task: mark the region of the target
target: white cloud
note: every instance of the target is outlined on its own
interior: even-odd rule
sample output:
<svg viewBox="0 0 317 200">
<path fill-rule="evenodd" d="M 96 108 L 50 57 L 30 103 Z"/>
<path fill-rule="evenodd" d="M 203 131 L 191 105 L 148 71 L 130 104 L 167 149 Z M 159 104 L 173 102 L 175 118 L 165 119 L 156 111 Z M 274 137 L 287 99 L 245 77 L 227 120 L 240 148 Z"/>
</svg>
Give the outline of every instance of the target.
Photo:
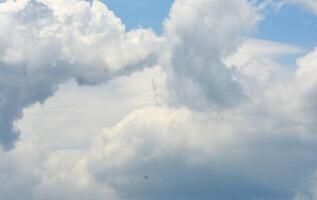
<svg viewBox="0 0 317 200">
<path fill-rule="evenodd" d="M 227 112 L 204 115 L 192 112 L 186 109 L 174 109 L 153 107 L 141 109 L 126 116 L 123 120 L 113 127 L 105 130 L 103 134 L 99 136 L 88 155 L 89 170 L 99 182 L 107 183 L 116 188 L 122 198 L 133 199 L 162 199 L 166 198 L 181 199 L 209 198 L 222 199 L 234 198 L 239 199 L 256 199 L 260 198 L 271 199 L 291 199 L 296 192 L 302 179 L 309 178 L 309 172 L 316 166 L 315 157 L 307 152 L 315 152 L 316 136 L 312 136 L 311 140 L 305 140 L 305 130 L 301 131 L 301 125 L 293 122 L 292 116 L 280 118 L 279 114 L 285 114 L 261 110 L 264 105 L 264 101 L 263 104 L 234 112 Z"/>
<path fill-rule="evenodd" d="M 94 137 L 99 134 L 105 126 L 112 126 L 122 119 L 126 115 L 130 112 L 141 107 L 148 106 L 156 104 L 156 95 L 153 89 L 152 82 L 163 74 L 159 67 L 155 67 L 134 74 L 130 76 L 123 76 L 112 80 L 105 84 L 97 86 L 80 86 L 73 81 L 70 81 L 60 86 L 59 90 L 43 104 L 36 104 L 23 111 L 23 118 L 16 123 L 16 127 L 22 132 L 21 140 L 41 140 L 42 142 L 49 143 L 53 149 L 76 149 L 87 148 Z"/>
<path fill-rule="evenodd" d="M 295 54 L 303 53 L 305 51 L 301 48 L 296 46 L 270 41 L 253 38 L 248 40 L 239 47 L 236 53 L 228 57 L 224 62 L 228 65 L 234 65 L 238 67 L 243 67 L 241 66 L 245 65 L 251 60 L 255 58 L 258 59 L 267 59 L 267 58 L 271 59 L 282 55 Z"/>
<path fill-rule="evenodd" d="M 22 109 L 31 104 L 43 101 L 53 94 L 58 85 L 70 79 L 76 79 L 82 84 L 93 84 L 103 82 L 120 75 L 129 73 L 143 67 L 150 66 L 155 62 L 155 55 L 162 40 L 150 30 L 138 29 L 127 32 L 120 19 L 115 16 L 105 5 L 99 1 L 88 2 L 79 0 L 63 1 L 41 0 L 37 1 L 7 1 L 0 4 L 0 87 L 2 92 L 0 96 L 0 141 L 6 148 L 10 148 L 19 134 L 13 130 L 12 123 L 20 117 Z"/>
<path fill-rule="evenodd" d="M 317 49 L 314 50 L 303 57 L 302 57 L 297 60 L 297 64 L 299 68 L 298 68 L 297 72 L 297 76 L 304 80 L 308 84 L 314 83 L 316 81 L 316 77 L 313 75 L 316 73 L 317 67 Z"/>
<path fill-rule="evenodd" d="M 7 199 L 27 200 L 42 199 L 94 199 L 98 200 L 107 197 L 111 199 L 115 199 L 115 193 L 111 188 L 106 186 L 106 184 L 100 185 L 93 181 L 92 182 L 84 169 L 81 159 L 81 152 L 71 151 L 54 151 L 50 149 L 40 141 L 36 142 L 31 142 L 26 140 L 18 141 L 15 149 L 9 152 L 1 152 L 1 162 L 0 169 L 1 173 L 0 180 L 1 184 L 0 193 L 0 199 Z"/>
<path fill-rule="evenodd" d="M 224 60 L 225 64 L 232 67 L 237 67 L 239 72 L 239 78 L 243 85 L 246 93 L 250 96 L 259 96 L 267 87 L 271 87 L 275 83 L 288 78 L 290 72 L 293 67 L 279 61 L 282 58 L 292 56 L 297 56 L 304 53 L 303 49 L 299 47 L 291 45 L 270 41 L 253 38 L 248 40 L 241 45 L 234 54 L 231 55 Z"/>
<path fill-rule="evenodd" d="M 68 1 L 39 0 L 35 1 L 8 1 L 0 6 L 0 130 L 11 130 L 11 122 L 24 115 L 14 126 L 21 131 L 21 136 L 12 150 L 0 152 L 0 199 L 32 200 L 51 199 L 92 199 L 284 199 L 303 198 L 314 199 L 316 162 L 316 85 L 314 71 L 316 56 L 315 50 L 298 59 L 298 70 L 283 70 L 276 57 L 282 55 L 303 52 L 298 47 L 261 40 L 247 40 L 247 36 L 258 20 L 257 7 L 243 0 L 232 1 L 226 0 L 176 0 L 164 26 L 166 31 L 159 38 L 150 30 L 138 29 L 127 32 L 121 21 L 103 3 L 74 0 Z M 13 135 L 1 132 L 3 143 L 9 145 Z M 147 66 L 157 66 L 150 69 L 143 69 Z M 94 85 L 108 80 L 107 84 Z"/>
<path fill-rule="evenodd" d="M 21 131 L 21 136 L 17 143 L 15 148 L 7 152 L 0 151 L 0 183 L 4 186 L 0 187 L 0 199 L 33 199 L 91 199 L 95 200 L 104 199 L 117 199 L 117 190 L 106 183 L 99 183 L 92 178 L 91 173 L 87 170 L 85 158 L 87 153 L 91 147 L 92 140 L 99 135 L 104 126 L 113 126 L 127 114 L 140 107 L 155 105 L 155 94 L 152 88 L 152 81 L 157 79 L 162 73 L 158 66 L 129 76 L 125 76 L 114 79 L 106 85 L 80 87 L 73 81 L 61 85 L 57 93 L 42 105 L 37 104 L 24 111 L 24 116 L 16 125 Z"/>
</svg>

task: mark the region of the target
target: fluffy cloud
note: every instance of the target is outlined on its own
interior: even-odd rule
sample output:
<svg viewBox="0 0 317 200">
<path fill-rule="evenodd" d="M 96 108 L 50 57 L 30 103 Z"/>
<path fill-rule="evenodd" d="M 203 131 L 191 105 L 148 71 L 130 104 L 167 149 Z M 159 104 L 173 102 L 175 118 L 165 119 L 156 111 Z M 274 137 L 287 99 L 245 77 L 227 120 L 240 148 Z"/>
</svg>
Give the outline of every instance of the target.
<svg viewBox="0 0 317 200">
<path fill-rule="evenodd" d="M 10 148 L 18 135 L 17 131 L 13 130 L 12 122 L 20 117 L 23 108 L 34 103 L 43 101 L 54 93 L 58 85 L 72 78 L 77 80 L 82 84 L 93 84 L 105 81 L 113 77 L 130 72 L 151 64 L 155 61 L 155 52 L 158 48 L 160 40 L 151 30 L 139 29 L 127 32 L 119 19 L 102 3 L 98 1 L 89 2 L 76 0 L 70 1 L 53 1 L 47 0 L 27 1 L 7 1 L 0 4 L 0 60 L 1 64 L 0 83 L 1 92 L 0 97 L 0 140 L 4 147 Z"/>
<path fill-rule="evenodd" d="M 37 104 L 23 111 L 25 116 L 15 125 L 21 130 L 21 137 L 17 142 L 15 148 L 9 151 L 0 151 L 0 184 L 0 199 L 32 200 L 37 199 L 91 199 L 95 200 L 108 199 L 117 199 L 118 192 L 110 185 L 106 183 L 101 183 L 92 178 L 92 173 L 87 168 L 87 155 L 92 146 L 92 141 L 99 135 L 104 126 L 113 126 L 127 114 L 140 107 L 155 106 L 155 94 L 152 89 L 151 81 L 161 74 L 160 69 L 156 67 L 128 76 L 119 77 L 112 80 L 106 85 L 94 86 L 80 86 L 73 81 L 62 84 L 56 94 L 43 104 Z"/>
<path fill-rule="evenodd" d="M 303 57 L 298 59 L 297 62 L 297 64 L 299 67 L 297 71 L 297 76 L 304 80 L 309 84 L 314 82 L 316 78 L 314 76 L 317 64 L 317 49 L 314 50 Z"/>
<path fill-rule="evenodd" d="M 169 72 L 168 77 L 168 81 L 170 96 L 172 103 L 183 104 L 195 109 L 202 110 L 208 107 L 212 107 L 223 108 L 233 106 L 245 98 L 244 93 L 239 83 L 235 80 L 234 71 L 227 68 L 221 59 L 235 51 L 238 44 L 242 41 L 244 36 L 252 29 L 258 18 L 255 8 L 249 3 L 243 0 L 231 1 L 217 1 L 201 0 L 197 1 L 179 0 L 174 3 L 169 16 L 165 23 L 165 36 L 169 42 L 166 47 L 166 52 L 162 56 L 161 61 L 163 66 L 166 66 Z"/>
<path fill-rule="evenodd" d="M 100 185 L 95 182 L 90 180 L 89 176 L 84 169 L 80 152 L 72 151 L 56 151 L 52 150 L 45 145 L 41 144 L 41 140 L 37 142 L 24 140 L 17 142 L 15 149 L 9 152 L 1 152 L 1 161 L 0 170 L 1 172 L 0 181 L 2 185 L 0 189 L 0 199 L 15 199 L 19 200 L 26 199 L 30 200 L 39 199 L 94 199 L 98 200 L 107 197 L 111 199 L 116 199 L 114 191 L 109 187 L 106 186 L 106 184 Z"/>
<path fill-rule="evenodd" d="M 242 84 L 245 92 L 248 96 L 254 97 L 261 96 L 260 94 L 265 90 L 266 90 L 277 82 L 290 78 L 290 65 L 282 62 L 278 62 L 278 60 L 282 60 L 291 56 L 296 56 L 305 52 L 302 48 L 296 46 L 270 41 L 262 40 L 253 38 L 248 40 L 238 47 L 237 51 L 233 54 L 226 58 L 224 61 L 226 65 L 238 68 L 239 74 L 239 80 Z"/>
<path fill-rule="evenodd" d="M 185 109 L 176 110 L 164 108 L 146 108 L 132 113 L 111 129 L 106 129 L 103 135 L 99 136 L 89 155 L 89 162 L 90 170 L 99 182 L 109 183 L 121 193 L 121 198 L 134 199 L 162 199 L 166 198 L 181 199 L 209 198 L 224 199 L 257 199 L 261 198 L 270 199 L 291 199 L 299 187 L 302 179 L 309 178 L 309 173 L 317 165 L 314 156 L 308 152 L 315 152 L 316 137 L 314 135 L 308 142 L 304 131 L 300 131 L 300 125 L 291 122 L 292 118 L 279 119 L 275 113 L 261 113 L 260 118 L 257 112 L 261 112 L 257 105 L 248 110 L 203 116 L 197 113 L 193 113 Z M 250 128 L 250 124 L 257 125 Z"/>
<path fill-rule="evenodd" d="M 24 110 L 22 119 L 15 123 L 22 133 L 21 140 L 40 140 L 50 145 L 54 149 L 76 149 L 85 148 L 89 146 L 92 139 L 99 134 L 105 126 L 113 126 L 125 116 L 134 110 L 146 106 L 152 106 L 156 105 L 159 99 L 153 89 L 153 81 L 157 86 L 162 73 L 159 67 L 155 67 L 134 74 L 130 76 L 124 76 L 116 78 L 105 84 L 94 86 L 80 86 L 74 81 L 69 81 L 61 85 L 55 94 L 51 97 L 43 104 L 36 104 Z"/>
<path fill-rule="evenodd" d="M 199 112 L 183 107 L 179 108 L 163 107 L 148 107 L 140 109 L 129 114 L 113 127 L 105 129 L 102 135 L 97 136 L 86 157 L 88 169 L 97 182 L 110 185 L 117 190 L 120 198 L 135 199 L 194 199 L 198 198 L 233 199 L 315 199 L 316 195 L 315 171 L 317 167 L 317 163 L 315 158 L 317 137 L 316 132 L 315 94 L 316 82 L 310 81 L 304 76 L 303 71 L 313 79 L 314 75 L 310 70 L 314 70 L 315 51 L 298 59 L 298 70 L 283 79 L 263 79 L 262 82 L 268 82 L 269 86 L 264 88 L 246 103 L 236 108 L 219 111 Z M 298 52 L 297 48 L 283 48 L 276 54 Z M 263 41 L 257 44 L 263 55 L 268 44 Z M 258 62 L 250 62 L 247 67 L 256 66 Z M 276 73 L 288 73 L 282 70 L 272 72 L 273 77 Z M 280 44 L 273 44 L 282 47 L 286 47 Z M 277 65 L 273 67 L 282 67 Z"/>
<path fill-rule="evenodd" d="M 157 36 L 150 30 L 141 29 L 126 31 L 124 25 L 105 5 L 98 1 L 61 0 L 55 1 L 45 0 L 27 1 L 9 1 L 0 4 L 0 127 L 2 142 L 9 147 L 13 140 L 12 123 L 20 117 L 24 108 L 22 119 L 14 123 L 14 129 L 21 131 L 21 137 L 11 151 L 0 151 L 0 199 L 34 200 L 57 199 L 219 199 L 300 199 L 316 199 L 316 184 L 315 180 L 317 165 L 316 156 L 316 79 L 314 73 L 316 62 L 316 51 L 308 53 L 297 60 L 298 70 L 287 69 L 278 60 L 281 55 L 302 53 L 302 49 L 289 45 L 254 39 L 245 40 L 258 19 L 257 8 L 249 1 L 209 0 L 176 0 L 165 23 L 163 36 Z M 153 68 L 143 70 L 147 65 Z"/>
</svg>

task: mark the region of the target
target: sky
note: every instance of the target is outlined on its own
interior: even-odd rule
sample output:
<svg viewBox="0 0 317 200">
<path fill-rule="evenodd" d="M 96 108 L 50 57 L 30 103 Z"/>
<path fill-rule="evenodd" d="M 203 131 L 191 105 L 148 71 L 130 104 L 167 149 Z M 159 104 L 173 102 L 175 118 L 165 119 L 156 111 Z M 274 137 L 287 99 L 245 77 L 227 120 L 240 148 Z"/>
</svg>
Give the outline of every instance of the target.
<svg viewBox="0 0 317 200">
<path fill-rule="evenodd" d="M 270 12 L 266 18 L 261 22 L 255 35 L 259 38 L 297 45 L 309 49 L 313 49 L 316 45 L 316 41 L 315 34 L 317 30 L 316 22 L 317 16 L 301 8 L 297 7 L 293 5 L 289 5 L 283 7 L 276 12 Z"/>
<path fill-rule="evenodd" d="M 269 11 L 265 13 L 265 20 L 260 21 L 253 33 L 254 37 L 261 39 L 296 45 L 308 51 L 313 49 L 317 44 L 316 36 L 317 26 L 317 16 L 310 12 L 308 12 L 304 9 L 295 5 L 289 4 Z M 161 34 L 163 30 L 163 24 L 166 17 L 173 2 L 172 0 L 151 0 L 153 1 L 145 0 L 139 0 L 135 1 L 125 0 L 102 0 L 107 4 L 109 8 L 115 12 L 118 17 L 120 17 L 128 30 L 140 27 L 153 29 L 157 34 Z M 279 58 L 284 64 L 293 65 L 296 61 L 297 55 L 284 55 Z M 300 35 L 303 37 L 298 37 Z"/>
<path fill-rule="evenodd" d="M 223 200 L 317 200 L 317 111 L 317 0 L 114 0 L 0 0 L 0 200 L 119 200 L 123 199 L 152 200 L 216 199 Z"/>
<path fill-rule="evenodd" d="M 168 15 L 169 10 L 174 0 L 151 0 L 153 1 L 145 0 L 137 0 L 133 1 L 127 0 L 103 0 L 108 6 L 112 10 L 121 18 L 128 29 L 139 28 L 137 27 L 151 28 L 158 34 L 162 32 L 163 21 Z"/>
<path fill-rule="evenodd" d="M 316 26 L 317 16 L 295 5 L 285 5 L 277 10 L 266 13 L 265 19 L 260 22 L 254 34 L 258 38 L 296 45 L 309 49 L 313 48 L 317 45 L 316 38 L 317 24 Z M 127 0 L 103 0 L 109 7 L 112 10 L 121 18 L 128 29 L 139 28 L 137 27 L 151 28 L 158 34 L 162 33 L 163 23 L 173 2 L 172 0 L 151 0 L 153 1 L 145 0 L 137 0 L 133 1 Z M 300 35 L 303 37 L 298 37 Z"/>
</svg>

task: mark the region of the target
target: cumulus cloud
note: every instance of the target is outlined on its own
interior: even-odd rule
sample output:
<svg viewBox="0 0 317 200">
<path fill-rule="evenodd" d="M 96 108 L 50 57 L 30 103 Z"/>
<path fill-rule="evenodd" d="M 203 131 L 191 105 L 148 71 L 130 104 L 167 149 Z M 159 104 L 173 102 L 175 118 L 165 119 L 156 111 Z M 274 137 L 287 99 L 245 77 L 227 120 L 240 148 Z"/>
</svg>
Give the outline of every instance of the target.
<svg viewBox="0 0 317 200">
<path fill-rule="evenodd" d="M 105 126 L 113 126 L 125 116 L 134 110 L 146 106 L 155 106 L 157 97 L 152 85 L 153 81 L 158 82 L 158 77 L 162 76 L 162 72 L 159 67 L 154 67 L 134 74 L 130 76 L 126 76 L 118 77 L 104 84 L 93 86 L 85 86 L 79 85 L 74 81 L 69 81 L 61 85 L 55 94 L 42 104 L 35 104 L 23 111 L 23 118 L 15 123 L 22 133 L 21 140 L 43 140 L 50 141 L 49 144 L 53 149 L 79 149 L 88 147 L 92 139 L 99 134 Z"/>
<path fill-rule="evenodd" d="M 20 117 L 22 109 L 36 102 L 41 102 L 53 94 L 59 84 L 74 78 L 82 84 L 93 84 L 102 82 L 119 75 L 128 73 L 153 63 L 155 59 L 155 52 L 158 48 L 160 40 L 151 30 L 139 29 L 128 31 L 118 18 L 102 3 L 98 1 L 89 2 L 76 0 L 68 1 L 53 1 L 47 0 L 39 1 L 8 1 L 0 3 L 0 60 L 1 64 L 0 83 L 1 92 L 0 97 L 0 141 L 4 147 L 11 148 L 19 133 L 13 127 L 13 122 Z"/>
<path fill-rule="evenodd" d="M 227 68 L 223 62 L 222 59 L 236 50 L 238 44 L 242 41 L 244 36 L 250 31 L 255 24 L 258 18 L 255 7 L 245 1 L 215 1 L 201 0 L 197 1 L 179 0 L 174 3 L 168 18 L 165 22 L 165 36 L 169 42 L 166 47 L 166 51 L 160 60 L 169 72 L 168 77 L 168 82 L 171 101 L 177 104 L 183 104 L 199 110 L 209 107 L 223 108 L 233 106 L 242 101 L 245 97 L 244 93 L 240 85 L 235 79 L 234 71 Z"/>
<path fill-rule="evenodd" d="M 313 82 L 315 79 L 314 75 L 313 75 L 315 72 L 317 64 L 317 49 L 314 50 L 303 57 L 302 57 L 297 60 L 297 64 L 299 68 L 298 67 L 297 74 L 298 76 L 307 81 L 307 83 Z"/>
<path fill-rule="evenodd" d="M 102 135 L 97 136 L 86 157 L 88 169 L 97 182 L 110 184 L 120 194 L 120 198 L 157 199 L 194 199 L 199 198 L 234 199 L 315 199 L 315 172 L 317 165 L 315 157 L 317 139 L 315 125 L 316 121 L 315 104 L 315 89 L 316 83 L 305 84 L 307 78 L 303 76 L 301 71 L 307 68 L 314 69 L 314 51 L 298 59 L 298 69 L 284 79 L 264 79 L 271 85 L 264 88 L 246 103 L 235 108 L 220 111 L 202 112 L 197 112 L 185 107 L 175 108 L 161 106 L 143 108 L 129 114 L 114 126 L 105 129 Z M 255 66 L 256 62 L 251 62 L 250 67 Z M 306 71 L 313 78 L 314 73 Z M 264 42 L 263 50 L 268 44 Z M 287 73 L 281 70 L 277 73 Z"/>
<path fill-rule="evenodd" d="M 105 84 L 97 86 L 80 86 L 73 81 L 62 84 L 57 92 L 49 100 L 42 104 L 37 104 L 25 110 L 23 118 L 15 125 L 21 130 L 21 136 L 16 143 L 16 147 L 9 151 L 0 151 L 0 183 L 4 186 L 0 186 L 0 199 L 25 199 L 29 200 L 38 199 L 91 199 L 95 200 L 104 199 L 120 199 L 116 190 L 109 184 L 96 181 L 87 169 L 86 154 L 92 146 L 92 142 L 106 125 L 110 127 L 118 123 L 123 117 L 139 107 L 155 106 L 155 94 L 152 88 L 151 81 L 161 74 L 160 68 L 153 68 L 128 76 L 118 77 Z"/>
<path fill-rule="evenodd" d="M 249 39 L 239 46 L 236 52 L 225 59 L 224 63 L 229 66 L 238 68 L 239 74 L 239 79 L 243 86 L 245 93 L 249 96 L 255 97 L 276 83 L 289 78 L 290 74 L 290 67 L 294 68 L 288 64 L 278 61 L 291 56 L 297 56 L 304 53 L 304 49 L 297 46 L 286 44 L 270 41 L 253 38 Z"/>
<path fill-rule="evenodd" d="M 312 141 L 306 141 L 304 132 L 298 132 L 299 128 L 297 123 L 289 127 L 291 118 L 278 119 L 275 113 L 262 113 L 260 118 L 255 112 L 262 112 L 255 106 L 246 112 L 241 111 L 203 116 L 199 114 L 190 112 L 186 109 L 174 110 L 163 108 L 146 108 L 132 113 L 111 129 L 106 129 L 104 133 L 99 136 L 88 157 L 90 170 L 98 181 L 110 184 L 119 191 L 123 198 L 132 199 L 163 199 L 167 198 L 180 199 L 210 198 L 221 199 L 291 199 L 298 188 L 301 180 L 316 166 L 314 156 L 306 153 L 315 151 L 316 136 Z M 257 124 L 256 127 L 250 127 L 249 124 Z M 261 124 L 257 120 L 262 120 Z M 149 177 L 145 181 L 144 177 Z"/>
<path fill-rule="evenodd" d="M 8 149 L 17 136 L 11 129 L 19 130 L 21 135 L 14 148 L 9 151 L 0 150 L 0 199 L 34 200 L 51 199 L 89 199 L 93 200 L 110 199 L 279 199 L 316 199 L 316 154 L 317 148 L 316 123 L 316 49 L 297 59 L 297 69 L 289 69 L 279 62 L 279 56 L 287 54 L 304 54 L 301 48 L 285 44 L 248 38 L 258 19 L 258 7 L 248 1 L 210 0 L 176 0 L 164 24 L 164 32 L 159 37 L 150 30 L 140 29 L 127 31 L 121 21 L 100 1 L 61 0 L 7 1 L 0 4 L 0 126 L 2 142 Z"/>
<path fill-rule="evenodd" d="M 24 141 L 18 141 L 15 149 L 9 152 L 1 152 L 1 163 L 0 167 L 1 175 L 0 181 L 2 185 L 0 189 L 0 199 L 15 199 L 19 200 L 26 199 L 30 200 L 39 199 L 103 199 L 107 197 L 110 199 L 116 199 L 116 196 L 113 190 L 105 184 L 99 186 L 96 182 L 92 182 L 84 169 L 80 152 L 72 151 L 53 151 L 39 141 L 38 142 Z"/>
</svg>

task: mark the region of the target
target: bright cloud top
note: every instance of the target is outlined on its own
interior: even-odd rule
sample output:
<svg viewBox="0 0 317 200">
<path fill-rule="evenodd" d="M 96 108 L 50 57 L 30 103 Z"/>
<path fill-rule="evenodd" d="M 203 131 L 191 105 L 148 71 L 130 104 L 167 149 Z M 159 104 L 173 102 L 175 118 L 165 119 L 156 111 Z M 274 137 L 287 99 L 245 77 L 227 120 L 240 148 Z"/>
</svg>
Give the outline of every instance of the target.
<svg viewBox="0 0 317 200">
<path fill-rule="evenodd" d="M 257 1 L 235 0 L 175 0 L 169 14 L 164 23 L 164 32 L 159 36 L 151 30 L 142 28 L 127 31 L 119 18 L 101 1 L 61 0 L 11 0 L 0 3 L 0 139 L 3 149 L 0 153 L 0 199 L 31 200 L 67 199 L 71 200 L 134 199 L 277 199 L 312 200 L 317 198 L 316 176 L 317 170 L 316 154 L 317 150 L 316 123 L 317 54 L 315 50 L 299 57 L 295 69 L 279 60 L 282 55 L 303 55 L 304 49 L 291 45 L 251 38 L 259 20 L 266 20 L 262 13 L 264 4 Z M 306 4 L 302 1 L 292 1 L 313 11 L 314 3 Z"/>
</svg>

